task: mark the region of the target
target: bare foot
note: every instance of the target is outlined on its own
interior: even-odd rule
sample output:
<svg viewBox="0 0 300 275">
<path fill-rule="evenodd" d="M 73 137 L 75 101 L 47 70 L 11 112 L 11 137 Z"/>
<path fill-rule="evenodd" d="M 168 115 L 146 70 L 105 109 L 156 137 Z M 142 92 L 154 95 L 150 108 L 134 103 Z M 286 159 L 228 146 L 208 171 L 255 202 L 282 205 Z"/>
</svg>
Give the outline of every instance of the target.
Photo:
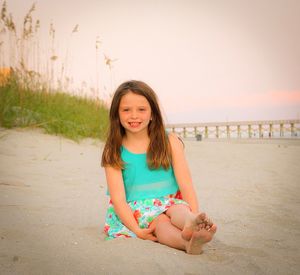
<svg viewBox="0 0 300 275">
<path fill-rule="evenodd" d="M 209 221 L 205 213 L 201 213 L 196 215 L 191 215 L 186 221 L 183 229 L 181 234 L 183 239 L 187 241 L 189 241 L 192 237 L 194 231 L 197 231 L 205 227 L 210 224 L 208 223 Z"/>
<path fill-rule="evenodd" d="M 203 245 L 211 240 L 217 229 L 216 225 L 212 224 L 209 228 L 210 229 L 206 229 L 206 226 L 197 231 L 194 231 L 190 240 L 191 241 L 187 241 L 186 246 L 186 252 L 189 254 L 197 255 L 202 253 L 202 249 Z M 201 227 L 203 227 L 202 224 Z"/>
</svg>

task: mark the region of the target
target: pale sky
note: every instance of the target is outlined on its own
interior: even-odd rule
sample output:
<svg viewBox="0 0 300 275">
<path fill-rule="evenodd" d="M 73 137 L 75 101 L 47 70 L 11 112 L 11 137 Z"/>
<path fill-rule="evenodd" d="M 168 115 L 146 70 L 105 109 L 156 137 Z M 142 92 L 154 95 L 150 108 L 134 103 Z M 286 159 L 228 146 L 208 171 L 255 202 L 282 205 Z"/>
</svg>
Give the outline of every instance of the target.
<svg viewBox="0 0 300 275">
<path fill-rule="evenodd" d="M 96 86 L 97 72 L 101 97 L 107 96 L 111 91 L 111 86 L 115 87 L 125 80 L 134 79 L 143 80 L 155 90 L 159 97 L 167 123 L 202 122 L 300 118 L 300 0 L 205 0 L 75 0 L 37 0 L 33 17 L 41 21 L 40 35 L 46 46 L 50 23 L 52 21 L 56 32 L 55 51 L 58 57 L 57 64 L 66 60 L 66 48 L 68 48 L 67 68 L 76 83 L 88 82 L 88 86 Z M 21 22 L 34 1 L 24 0 L 7 0 L 8 10 L 16 21 Z M 104 64 L 104 53 L 112 59 L 116 59 L 111 70 Z M 95 45 L 98 36 L 101 41 L 97 60 Z M 76 23 L 79 25 L 79 31 L 70 35 Z"/>
</svg>

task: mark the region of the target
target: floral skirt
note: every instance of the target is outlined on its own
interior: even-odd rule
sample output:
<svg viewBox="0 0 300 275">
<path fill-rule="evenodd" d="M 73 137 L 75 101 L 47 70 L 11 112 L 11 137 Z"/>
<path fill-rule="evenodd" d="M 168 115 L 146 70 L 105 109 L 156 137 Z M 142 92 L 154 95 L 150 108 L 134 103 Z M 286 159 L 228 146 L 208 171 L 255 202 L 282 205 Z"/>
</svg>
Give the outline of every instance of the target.
<svg viewBox="0 0 300 275">
<path fill-rule="evenodd" d="M 180 191 L 177 191 L 177 193 L 158 198 L 152 199 L 145 199 L 128 202 L 128 204 L 132 210 L 134 216 L 140 228 L 148 228 L 152 221 L 161 214 L 167 211 L 172 205 L 181 204 L 188 205 L 182 198 Z M 119 237 L 126 237 L 128 238 L 133 237 L 137 236 L 125 226 L 121 221 L 115 212 L 114 207 L 111 200 L 110 200 L 106 216 L 104 231 L 107 235 L 106 239 L 111 239 Z"/>
</svg>

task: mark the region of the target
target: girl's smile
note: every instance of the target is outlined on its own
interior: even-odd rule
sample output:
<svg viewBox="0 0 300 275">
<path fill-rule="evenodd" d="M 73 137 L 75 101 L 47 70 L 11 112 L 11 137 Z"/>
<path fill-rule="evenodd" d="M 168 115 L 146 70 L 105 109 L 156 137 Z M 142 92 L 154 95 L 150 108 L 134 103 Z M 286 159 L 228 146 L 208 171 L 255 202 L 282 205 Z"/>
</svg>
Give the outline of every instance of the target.
<svg viewBox="0 0 300 275">
<path fill-rule="evenodd" d="M 129 124 L 131 128 L 135 128 L 139 127 L 141 123 L 139 122 L 129 122 Z"/>
</svg>

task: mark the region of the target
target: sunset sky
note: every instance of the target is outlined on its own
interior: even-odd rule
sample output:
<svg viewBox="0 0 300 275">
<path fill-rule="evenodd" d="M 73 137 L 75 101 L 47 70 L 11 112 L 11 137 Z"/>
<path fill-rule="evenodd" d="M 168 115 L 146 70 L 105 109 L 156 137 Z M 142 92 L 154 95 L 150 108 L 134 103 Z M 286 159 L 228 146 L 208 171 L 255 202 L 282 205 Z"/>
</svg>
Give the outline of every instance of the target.
<svg viewBox="0 0 300 275">
<path fill-rule="evenodd" d="M 119 0 L 39 0 L 35 1 L 23 0 L 7 0 L 8 10 L 20 25 L 31 4 L 36 1 L 36 10 L 32 15 L 41 21 L 40 40 L 47 46 L 49 26 L 52 21 L 56 31 L 55 46 L 58 62 L 66 59 L 66 48 L 68 48 L 68 70 L 76 83 L 86 82 L 88 87 L 97 85 L 97 72 L 101 97 L 106 97 L 122 82 L 129 79 L 138 79 L 147 82 L 157 93 L 168 123 L 183 122 L 203 122 L 300 118 L 300 0 L 254 0 L 250 1 L 236 0 Z M 111 70 L 105 65 L 104 54 L 114 60 Z M 78 32 L 71 34 L 75 24 L 79 25 Z M 97 52 L 95 48 L 96 40 L 102 41 Z"/>
</svg>

